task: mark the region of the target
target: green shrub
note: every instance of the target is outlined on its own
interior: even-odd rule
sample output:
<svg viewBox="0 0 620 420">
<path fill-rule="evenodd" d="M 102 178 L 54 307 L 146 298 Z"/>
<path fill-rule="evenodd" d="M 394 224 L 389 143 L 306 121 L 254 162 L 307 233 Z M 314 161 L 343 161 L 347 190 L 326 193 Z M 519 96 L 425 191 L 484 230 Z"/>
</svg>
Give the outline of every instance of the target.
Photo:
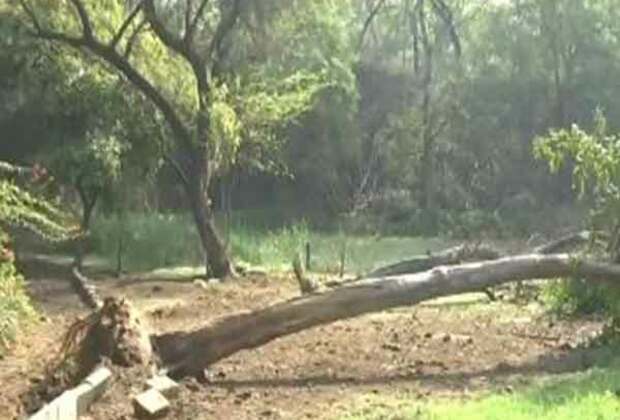
<svg viewBox="0 0 620 420">
<path fill-rule="evenodd" d="M 613 314 L 614 310 L 617 310 L 615 317 L 620 316 L 620 307 L 615 301 L 620 297 L 620 293 L 608 286 L 598 285 L 575 278 L 559 279 L 555 281 L 547 283 L 543 289 L 543 295 L 545 302 L 549 305 L 552 310 L 565 315 L 590 314 L 599 312 Z"/>
<path fill-rule="evenodd" d="M 38 236 L 49 241 L 61 241 L 71 239 L 75 233 L 71 227 L 67 216 L 46 200 L 34 196 L 24 189 L 15 185 L 12 181 L 0 179 L 0 226 L 18 227 L 34 233 Z M 23 279 L 17 272 L 14 265 L 14 257 L 8 233 L 0 227 L 0 354 L 15 337 L 21 326 L 35 314 L 23 287 Z M 12 168 L 10 164 L 0 162 L 4 168 Z M 35 166 L 35 176 L 39 169 Z"/>
<path fill-rule="evenodd" d="M 34 311 L 27 296 L 24 291 L 23 286 L 23 279 L 17 272 L 12 261 L 6 259 L 0 262 L 0 355 L 7 348 L 8 344 L 14 340 L 17 333 L 24 322 L 30 320 L 34 315 Z"/>
<path fill-rule="evenodd" d="M 620 228 L 620 175 L 620 139 L 617 135 L 609 134 L 607 122 L 601 111 L 597 110 L 594 116 L 592 132 L 586 132 L 574 124 L 570 129 L 552 130 L 547 136 L 538 138 L 534 142 L 534 153 L 537 158 L 547 161 L 551 172 L 557 172 L 567 165 L 572 171 L 573 188 L 581 200 L 590 208 L 589 229 L 608 233 L 607 242 L 599 256 L 611 261 L 618 261 L 620 254 Z M 606 285 L 596 286 L 572 279 L 551 287 L 548 294 L 556 305 L 574 312 L 591 312 L 597 310 L 605 310 L 616 325 L 620 319 L 620 305 L 618 301 L 620 293 L 616 287 Z"/>
</svg>

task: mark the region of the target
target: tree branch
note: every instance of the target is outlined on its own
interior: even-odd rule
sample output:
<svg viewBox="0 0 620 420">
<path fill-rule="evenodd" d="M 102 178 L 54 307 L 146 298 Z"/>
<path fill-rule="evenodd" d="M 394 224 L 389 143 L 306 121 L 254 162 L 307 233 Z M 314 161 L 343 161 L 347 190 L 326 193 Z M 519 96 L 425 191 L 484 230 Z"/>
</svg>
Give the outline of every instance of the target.
<svg viewBox="0 0 620 420">
<path fill-rule="evenodd" d="M 208 83 L 204 59 L 195 51 L 192 43 L 176 36 L 166 28 L 165 24 L 158 17 L 155 7 L 154 0 L 144 0 L 144 7 L 145 15 L 147 20 L 156 34 L 164 44 L 171 50 L 179 54 L 187 60 L 192 68 L 197 81 L 198 97 L 202 107 L 203 97 L 208 88 Z"/>
<path fill-rule="evenodd" d="M 29 175 L 33 174 L 33 169 L 29 167 L 21 166 L 2 161 L 0 161 L 0 177 L 9 177 Z"/>
<path fill-rule="evenodd" d="M 178 162 L 168 154 L 164 154 L 164 158 L 167 163 L 171 166 L 181 181 L 184 185 L 189 186 L 190 184 L 189 180 L 186 174 L 183 170 Z"/>
<path fill-rule="evenodd" d="M 309 294 L 253 311 L 248 311 L 222 317 L 192 331 L 179 331 L 150 336 L 158 357 L 174 376 L 197 375 L 210 365 L 240 350 L 258 347 L 275 339 L 313 327 L 370 313 L 398 307 L 410 306 L 423 301 L 444 296 L 476 291 L 510 282 L 532 279 L 552 279 L 560 277 L 578 276 L 591 281 L 620 281 L 620 266 L 578 259 L 564 254 L 546 255 L 535 254 L 509 257 L 496 260 L 452 266 L 440 266 L 417 274 L 369 279 L 327 292 Z"/>
<path fill-rule="evenodd" d="M 180 37 L 175 36 L 165 25 L 159 18 L 156 11 L 154 0 L 144 0 L 144 7 L 145 17 L 160 40 L 170 49 L 191 61 L 190 58 L 190 50 Z"/>
<path fill-rule="evenodd" d="M 494 260 L 502 257 L 502 253 L 498 250 L 488 245 L 482 244 L 471 245 L 463 244 L 434 253 L 429 253 L 425 255 L 420 255 L 385 266 L 380 267 L 361 277 L 361 279 L 385 277 L 407 274 L 412 274 L 432 269 L 433 267 L 441 265 L 453 265 L 465 262 L 472 262 L 484 260 Z M 358 279 L 353 281 L 360 281 Z"/>
<path fill-rule="evenodd" d="M 212 73 L 216 75 L 219 73 L 220 69 L 222 54 L 222 43 L 226 37 L 234 27 L 237 21 L 241 11 L 241 0 L 233 0 L 230 11 L 229 13 L 223 13 L 214 34 L 208 49 L 208 57 L 213 60 Z"/>
<path fill-rule="evenodd" d="M 90 40 L 95 39 L 93 38 L 92 25 L 89 16 L 84 5 L 81 0 L 70 0 L 74 6 L 78 14 L 82 27 L 83 34 L 85 39 Z"/>
<path fill-rule="evenodd" d="M 98 42 L 87 42 L 86 48 L 93 53 L 115 67 L 118 70 L 140 91 L 155 104 L 156 107 L 160 110 L 171 127 L 176 137 L 187 147 L 191 150 L 192 146 L 191 135 L 184 123 L 174 109 L 172 105 L 154 85 L 150 82 L 130 64 L 128 60 L 113 49 Z"/>
<path fill-rule="evenodd" d="M 385 4 L 387 0 L 379 0 L 366 19 L 359 37 L 358 46 L 358 52 L 363 46 L 365 37 L 374 19 L 377 15 L 380 10 Z"/>
<path fill-rule="evenodd" d="M 551 242 L 538 247 L 534 249 L 534 253 L 545 254 L 549 254 L 562 252 L 568 248 L 583 244 L 591 240 L 598 235 L 599 237 L 603 234 L 597 232 L 583 231 L 569 234 Z"/>
<path fill-rule="evenodd" d="M 145 0 L 141 0 L 134 8 L 130 13 L 122 24 L 117 32 L 114 36 L 110 43 L 110 48 L 115 48 L 118 44 L 133 21 L 140 11 Z"/>
<path fill-rule="evenodd" d="M 32 36 L 47 40 L 60 41 L 68 44 L 77 48 L 80 48 L 83 44 L 83 38 L 73 37 L 68 35 L 47 30 L 44 30 L 37 17 L 34 11 L 25 0 L 19 0 L 20 5 L 30 20 L 34 28 L 30 30 Z"/>
<path fill-rule="evenodd" d="M 42 39 L 64 43 L 77 49 L 83 49 L 90 52 L 115 68 L 123 75 L 143 94 L 157 107 L 169 124 L 178 141 L 191 150 L 192 146 L 191 134 L 185 124 L 175 110 L 173 106 L 150 81 L 130 64 L 127 57 L 120 54 L 113 48 L 98 41 L 93 35 L 89 16 L 81 0 L 70 0 L 75 7 L 82 23 L 84 35 L 78 38 L 61 33 L 46 30 L 42 28 L 33 11 L 24 0 L 20 0 L 21 5 L 35 27 L 34 36 Z M 145 0 L 144 7 L 153 2 Z"/>
<path fill-rule="evenodd" d="M 487 260 L 493 260 L 505 257 L 504 252 L 488 244 L 479 243 L 477 244 L 463 244 L 436 252 L 419 255 L 384 266 L 377 268 L 361 277 L 361 279 L 393 276 L 405 274 L 413 274 L 430 269 L 439 265 L 450 265 Z M 599 232 L 582 231 L 569 234 L 535 248 L 530 252 L 536 254 L 548 255 L 561 252 L 568 252 L 569 249 L 578 247 L 590 241 L 595 237 L 603 234 Z M 355 279 L 350 282 L 360 281 Z"/>
<path fill-rule="evenodd" d="M 185 39 L 186 37 L 187 42 L 192 42 L 194 34 L 200 19 L 203 14 L 205 9 L 209 2 L 209 0 L 203 0 L 198 8 L 194 17 L 186 28 Z"/>
<path fill-rule="evenodd" d="M 444 23 L 448 31 L 449 36 L 451 42 L 455 49 L 455 53 L 458 59 L 461 55 L 461 48 L 460 39 L 457 33 L 452 13 L 449 7 L 445 4 L 443 0 L 431 0 L 431 3 L 435 12 L 440 18 Z"/>
<path fill-rule="evenodd" d="M 187 32 L 192 20 L 191 15 L 193 7 L 193 0 L 186 0 L 185 3 L 186 3 L 184 21 L 184 27 L 185 33 L 184 38 L 186 38 Z"/>
<path fill-rule="evenodd" d="M 123 54 L 124 58 L 127 59 L 130 57 L 131 53 L 141 31 L 143 30 L 147 23 L 146 19 L 142 19 L 139 23 L 134 30 L 130 35 L 126 43 L 125 50 Z"/>
<path fill-rule="evenodd" d="M 41 32 L 42 29 L 34 10 L 31 9 L 27 3 L 26 0 L 19 0 L 19 2 L 22 8 L 28 17 L 32 22 L 33 25 L 36 32 Z"/>
</svg>

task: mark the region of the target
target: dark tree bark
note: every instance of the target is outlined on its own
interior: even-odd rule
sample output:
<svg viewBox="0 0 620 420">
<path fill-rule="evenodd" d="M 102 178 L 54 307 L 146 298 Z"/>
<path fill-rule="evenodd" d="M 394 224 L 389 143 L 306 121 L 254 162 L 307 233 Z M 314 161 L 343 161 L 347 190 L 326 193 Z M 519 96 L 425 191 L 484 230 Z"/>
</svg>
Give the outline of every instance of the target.
<svg viewBox="0 0 620 420">
<path fill-rule="evenodd" d="M 74 265 L 77 269 L 82 270 L 84 256 L 86 252 L 88 235 L 89 230 L 93 213 L 101 192 L 99 188 L 90 189 L 82 184 L 83 177 L 79 177 L 74 184 L 81 202 L 82 211 L 82 215 L 80 223 L 80 229 L 83 234 L 77 241 L 76 244 L 74 259 Z"/>
<path fill-rule="evenodd" d="M 431 210 L 435 207 L 434 152 L 433 117 L 431 106 L 432 98 L 432 94 L 434 55 L 434 51 L 427 24 L 427 18 L 424 0 L 419 0 L 417 6 L 417 23 L 420 33 L 416 32 L 421 40 L 423 56 L 424 70 L 422 81 L 423 98 L 421 107 L 422 117 L 422 142 L 423 146 L 421 175 L 422 189 L 422 207 L 427 210 Z"/>
<path fill-rule="evenodd" d="M 210 182 L 208 163 L 205 159 L 196 159 L 195 157 L 191 167 L 188 171 L 192 175 L 193 181 L 184 184 L 189 200 L 193 218 L 196 224 L 205 255 L 205 272 L 207 277 L 212 276 L 220 278 L 224 278 L 235 275 L 235 271 L 225 243 L 221 237 L 216 227 L 214 214 L 208 194 Z"/>
</svg>

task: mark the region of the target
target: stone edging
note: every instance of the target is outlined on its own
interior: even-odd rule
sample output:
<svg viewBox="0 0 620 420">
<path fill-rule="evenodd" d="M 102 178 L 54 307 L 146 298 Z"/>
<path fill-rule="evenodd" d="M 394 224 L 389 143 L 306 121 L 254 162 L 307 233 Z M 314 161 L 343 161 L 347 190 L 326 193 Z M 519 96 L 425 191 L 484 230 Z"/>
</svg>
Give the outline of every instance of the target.
<svg viewBox="0 0 620 420">
<path fill-rule="evenodd" d="M 108 386 L 112 373 L 108 368 L 102 367 L 97 368 L 75 388 L 66 391 L 51 402 L 42 407 L 38 412 L 30 417 L 29 420 L 76 420 L 81 416 L 85 414 L 90 405 L 102 395 Z"/>
</svg>

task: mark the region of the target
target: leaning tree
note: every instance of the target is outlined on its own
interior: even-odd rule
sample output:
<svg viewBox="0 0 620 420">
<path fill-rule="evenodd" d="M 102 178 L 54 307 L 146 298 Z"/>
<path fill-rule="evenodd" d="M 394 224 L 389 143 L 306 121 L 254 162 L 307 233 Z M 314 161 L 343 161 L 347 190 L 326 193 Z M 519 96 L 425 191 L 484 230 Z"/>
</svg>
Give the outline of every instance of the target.
<svg viewBox="0 0 620 420">
<path fill-rule="evenodd" d="M 273 138 L 273 126 L 276 122 L 289 119 L 306 108 L 313 94 L 318 88 L 321 77 L 306 77 L 293 70 L 290 75 L 277 74 L 274 80 L 285 79 L 282 84 L 267 85 L 264 68 L 251 74 L 257 67 L 248 49 L 256 38 L 269 39 L 265 34 L 271 18 L 280 16 L 283 8 L 296 6 L 277 1 L 262 2 L 190 0 L 184 1 L 135 0 L 102 2 L 90 0 L 3 0 L 9 12 L 16 14 L 33 38 L 59 46 L 60 54 L 78 54 L 82 59 L 100 64 L 107 72 L 118 75 L 157 108 L 158 116 L 167 128 L 171 144 L 167 159 L 176 172 L 186 195 L 206 258 L 207 273 L 220 277 L 234 275 L 234 268 L 226 247 L 217 230 L 209 193 L 210 184 L 226 167 L 226 161 L 234 161 L 244 140 L 260 131 L 255 137 Z M 240 55 L 249 60 L 239 68 Z M 244 126 L 244 117 L 249 117 L 250 127 Z M 273 97 L 286 99 L 283 106 Z M 266 117 L 256 125 L 257 117 Z M 272 130 L 265 136 L 264 129 Z M 323 74 L 319 69 L 314 75 Z"/>
</svg>

